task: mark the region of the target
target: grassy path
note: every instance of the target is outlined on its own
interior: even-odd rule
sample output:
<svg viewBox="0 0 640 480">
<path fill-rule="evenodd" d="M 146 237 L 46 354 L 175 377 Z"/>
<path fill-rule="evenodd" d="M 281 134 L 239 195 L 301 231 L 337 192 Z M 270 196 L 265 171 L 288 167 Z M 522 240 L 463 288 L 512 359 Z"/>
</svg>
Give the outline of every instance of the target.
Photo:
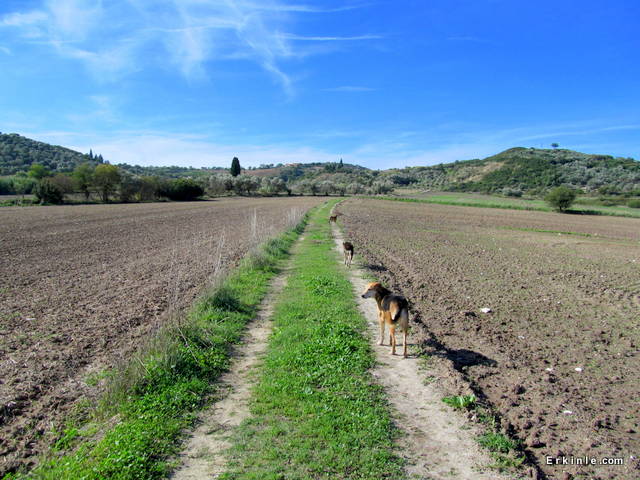
<svg viewBox="0 0 640 480">
<path fill-rule="evenodd" d="M 391 420 L 387 401 L 382 388 L 375 384 L 371 371 L 375 361 L 368 340 L 362 335 L 367 326 L 355 303 L 351 285 L 342 268 L 336 261 L 330 227 L 327 223 L 330 204 L 314 214 L 292 261 L 287 287 L 278 298 L 273 317 L 273 332 L 250 404 L 251 416 L 232 433 L 228 471 L 218 478 L 271 480 L 282 479 L 404 479 L 402 460 L 395 453 L 394 441 L 398 433 Z"/>
</svg>

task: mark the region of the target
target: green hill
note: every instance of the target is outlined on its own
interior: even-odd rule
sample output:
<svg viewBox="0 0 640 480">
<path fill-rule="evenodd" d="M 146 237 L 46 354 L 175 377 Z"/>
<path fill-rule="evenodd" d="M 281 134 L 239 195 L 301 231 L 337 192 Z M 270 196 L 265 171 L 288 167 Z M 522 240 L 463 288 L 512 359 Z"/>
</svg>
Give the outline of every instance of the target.
<svg viewBox="0 0 640 480">
<path fill-rule="evenodd" d="M 368 187 L 378 185 L 395 187 L 410 186 L 434 190 L 516 194 L 522 193 L 539 194 L 552 187 L 566 185 L 589 192 L 597 191 L 610 194 L 640 192 L 640 163 L 630 158 L 615 158 L 611 156 L 587 154 L 565 149 L 539 149 L 518 147 L 507 150 L 491 157 L 436 165 L 376 171 L 356 165 L 341 162 L 323 163 L 263 165 L 259 168 L 245 169 L 243 173 L 257 177 L 279 177 L 291 186 L 304 182 L 316 183 L 329 182 L 349 188 L 344 191 L 359 192 L 357 185 Z M 0 134 L 0 177 L 27 171 L 33 163 L 42 164 L 53 172 L 70 172 L 80 163 L 89 161 L 95 164 L 102 161 L 102 156 L 94 157 L 59 146 L 54 146 L 15 134 Z M 187 177 L 203 177 L 228 171 L 224 168 L 162 167 L 147 167 L 118 164 L 120 168 L 133 175 L 170 178 Z"/>
<path fill-rule="evenodd" d="M 517 147 L 481 160 L 460 161 L 428 167 L 411 167 L 384 172 L 386 177 L 395 178 L 394 183 L 415 184 L 425 188 L 445 190 L 491 193 L 501 193 L 510 189 L 535 194 L 559 185 L 568 185 L 588 192 L 598 190 L 613 193 L 631 192 L 640 189 L 640 163 L 630 158 L 615 158 L 611 156 L 587 154 L 565 149 L 538 149 Z"/>
<path fill-rule="evenodd" d="M 0 175 L 12 175 L 19 172 L 27 171 L 33 163 L 42 164 L 52 171 L 57 172 L 72 171 L 77 164 L 91 160 L 88 156 L 70 149 L 32 140 L 14 133 L 8 134 L 0 134 Z"/>
</svg>

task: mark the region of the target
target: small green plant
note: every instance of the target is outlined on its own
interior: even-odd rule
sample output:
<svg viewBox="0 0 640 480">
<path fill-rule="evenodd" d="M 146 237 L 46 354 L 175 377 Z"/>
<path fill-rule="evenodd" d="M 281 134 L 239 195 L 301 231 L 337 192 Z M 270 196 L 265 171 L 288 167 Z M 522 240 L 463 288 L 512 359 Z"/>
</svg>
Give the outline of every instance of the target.
<svg viewBox="0 0 640 480">
<path fill-rule="evenodd" d="M 64 430 L 58 440 L 53 444 L 52 449 L 56 451 L 64 450 L 70 448 L 74 442 L 80 435 L 80 433 L 78 429 L 74 427 L 71 427 Z"/>
<path fill-rule="evenodd" d="M 477 441 L 482 446 L 488 449 L 489 451 L 499 453 L 506 453 L 517 448 L 518 444 L 501 433 L 487 433 L 478 437 Z"/>
<path fill-rule="evenodd" d="M 446 404 L 456 409 L 468 410 L 474 408 L 476 405 L 477 400 L 474 394 L 469 395 L 457 396 L 448 396 L 443 398 L 442 401 Z"/>
<path fill-rule="evenodd" d="M 640 199 L 631 199 L 627 202 L 627 206 L 633 208 L 640 208 Z"/>
<path fill-rule="evenodd" d="M 544 199 L 551 207 L 560 212 L 564 212 L 569 209 L 575 200 L 577 195 L 576 191 L 567 187 L 562 186 L 551 189 Z"/>
</svg>

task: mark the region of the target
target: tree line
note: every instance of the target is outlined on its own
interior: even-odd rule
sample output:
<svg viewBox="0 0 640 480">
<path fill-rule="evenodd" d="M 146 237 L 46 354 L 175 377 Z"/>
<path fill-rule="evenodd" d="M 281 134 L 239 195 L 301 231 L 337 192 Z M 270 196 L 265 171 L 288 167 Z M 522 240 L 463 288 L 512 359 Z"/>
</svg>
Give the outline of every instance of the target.
<svg viewBox="0 0 640 480">
<path fill-rule="evenodd" d="M 32 164 L 27 172 L 20 172 L 10 177 L 0 178 L 0 194 L 11 194 L 20 196 L 15 203 L 33 203 L 26 195 L 34 195 L 36 203 L 47 204 L 59 204 L 69 202 L 141 202 L 167 199 L 177 201 L 195 200 L 205 195 L 211 196 L 240 195 L 246 196 L 305 195 L 332 195 L 385 194 L 393 191 L 394 185 L 389 179 L 377 179 L 373 176 L 333 175 L 329 177 L 323 176 L 327 169 L 334 171 L 335 166 L 323 167 L 316 178 L 301 178 L 286 172 L 281 176 L 258 177 L 247 174 L 240 166 L 238 158 L 234 158 L 228 172 L 193 178 L 168 179 L 157 176 L 136 175 L 106 162 L 95 164 L 88 162 L 78 164 L 71 173 L 55 173 L 43 164 Z"/>
</svg>

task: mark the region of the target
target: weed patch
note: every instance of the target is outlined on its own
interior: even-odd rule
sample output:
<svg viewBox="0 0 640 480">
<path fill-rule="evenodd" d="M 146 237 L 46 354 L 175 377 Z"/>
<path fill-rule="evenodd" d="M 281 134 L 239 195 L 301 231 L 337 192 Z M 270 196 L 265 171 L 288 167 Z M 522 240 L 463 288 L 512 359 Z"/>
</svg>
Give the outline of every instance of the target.
<svg viewBox="0 0 640 480">
<path fill-rule="evenodd" d="M 476 399 L 475 395 L 471 394 L 472 395 L 456 396 L 448 396 L 441 399 L 446 404 L 456 409 L 466 410 L 473 409 L 476 405 Z"/>
</svg>

